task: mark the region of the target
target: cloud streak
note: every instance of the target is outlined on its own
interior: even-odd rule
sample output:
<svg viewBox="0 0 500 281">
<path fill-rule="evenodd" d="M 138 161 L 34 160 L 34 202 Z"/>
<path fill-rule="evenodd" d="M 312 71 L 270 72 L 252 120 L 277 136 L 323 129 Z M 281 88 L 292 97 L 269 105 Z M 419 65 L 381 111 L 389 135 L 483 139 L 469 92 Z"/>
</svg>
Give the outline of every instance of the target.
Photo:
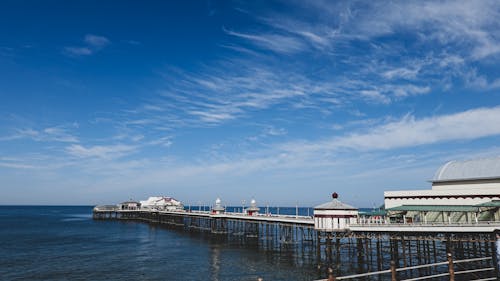
<svg viewBox="0 0 500 281">
<path fill-rule="evenodd" d="M 80 158 L 95 158 L 110 159 L 119 158 L 126 155 L 136 151 L 137 147 L 129 145 L 120 144 L 114 145 L 100 145 L 90 146 L 86 147 L 78 144 L 72 144 L 74 145 L 67 146 L 65 150 L 70 155 Z"/>
<path fill-rule="evenodd" d="M 34 141 L 43 142 L 53 142 L 74 143 L 79 142 L 79 139 L 73 134 L 64 126 L 57 126 L 55 127 L 48 127 L 40 130 L 29 128 L 19 129 L 15 129 L 15 133 L 4 137 L 0 137 L 0 141 L 11 141 L 19 139 L 30 139 Z"/>
<path fill-rule="evenodd" d="M 92 34 L 88 34 L 84 36 L 83 41 L 84 45 L 76 46 L 70 46 L 64 47 L 64 53 L 70 56 L 89 56 L 94 54 L 110 44 L 112 43 L 107 37 Z"/>
<path fill-rule="evenodd" d="M 471 140 L 492 136 L 496 136 L 500 135 L 500 126 L 497 124 L 500 119 L 500 107 L 494 107 L 490 108 L 479 108 L 452 114 L 418 119 L 411 115 L 407 115 L 400 120 L 377 126 L 364 133 L 355 133 L 322 141 L 315 142 L 286 144 L 283 147 L 285 151 L 308 152 L 308 153 L 324 151 L 336 151 L 346 149 L 362 151 L 387 150 L 433 144 L 450 141 Z"/>
</svg>

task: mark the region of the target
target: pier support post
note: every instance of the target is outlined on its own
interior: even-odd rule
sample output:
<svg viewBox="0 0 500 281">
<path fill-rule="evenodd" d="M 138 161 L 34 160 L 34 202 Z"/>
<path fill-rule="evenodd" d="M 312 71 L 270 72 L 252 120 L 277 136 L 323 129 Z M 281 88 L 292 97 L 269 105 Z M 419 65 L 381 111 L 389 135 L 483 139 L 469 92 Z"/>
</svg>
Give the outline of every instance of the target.
<svg viewBox="0 0 500 281">
<path fill-rule="evenodd" d="M 391 260 L 391 281 L 397 281 L 397 277 L 396 264 L 394 260 Z"/>
<path fill-rule="evenodd" d="M 329 268 L 328 269 L 328 281 L 336 281 L 336 278 L 333 273 L 333 269 L 331 267 Z"/>
<path fill-rule="evenodd" d="M 449 270 L 449 275 L 450 281 L 455 281 L 455 275 L 453 262 L 453 258 L 451 253 L 447 253 L 448 264 Z"/>
<path fill-rule="evenodd" d="M 395 281 L 399 280 L 397 278 L 398 273 L 396 271 L 396 262 L 392 260 L 391 263 L 391 281 Z"/>
</svg>

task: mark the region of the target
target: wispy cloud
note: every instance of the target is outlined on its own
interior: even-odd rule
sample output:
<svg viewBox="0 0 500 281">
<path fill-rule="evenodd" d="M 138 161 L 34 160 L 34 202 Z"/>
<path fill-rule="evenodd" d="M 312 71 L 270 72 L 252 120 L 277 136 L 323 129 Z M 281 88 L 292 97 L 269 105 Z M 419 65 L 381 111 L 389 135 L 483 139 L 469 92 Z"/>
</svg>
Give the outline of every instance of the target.
<svg viewBox="0 0 500 281">
<path fill-rule="evenodd" d="M 90 48 L 86 47 L 65 47 L 64 49 L 66 53 L 71 55 L 80 56 L 92 55 L 93 53 L 93 52 Z"/>
<path fill-rule="evenodd" d="M 150 145 L 159 145 L 165 147 L 170 147 L 173 143 L 173 137 L 171 136 L 163 136 L 165 137 L 161 137 L 153 139 L 153 140 L 148 143 Z"/>
<path fill-rule="evenodd" d="M 65 126 L 57 126 L 55 127 L 49 127 L 39 130 L 31 128 L 15 129 L 13 134 L 6 136 L 0 137 L 0 141 L 9 141 L 19 139 L 30 139 L 34 141 L 53 142 L 63 142 L 74 143 L 79 142 L 78 138 Z"/>
<path fill-rule="evenodd" d="M 238 37 L 249 41 L 262 48 L 271 50 L 275 52 L 280 53 L 290 54 L 299 52 L 304 50 L 306 46 L 299 40 L 293 37 L 276 34 L 261 34 L 257 35 L 238 32 L 227 30 L 225 28 L 225 32 L 230 35 Z"/>
<path fill-rule="evenodd" d="M 358 93 L 360 93 L 360 96 L 370 101 L 374 101 L 373 102 L 386 104 L 390 103 L 390 98 L 389 98 L 383 94 L 376 90 L 362 90 Z"/>
<path fill-rule="evenodd" d="M 136 146 L 126 145 L 122 144 L 112 145 L 100 145 L 90 146 L 86 147 L 78 144 L 72 144 L 74 145 L 67 146 L 65 150 L 70 155 L 81 158 L 98 158 L 109 159 L 118 158 L 130 154 L 136 150 Z"/>
<path fill-rule="evenodd" d="M 88 44 L 90 46 L 96 48 L 101 48 L 111 43 L 109 39 L 103 36 L 100 36 L 91 34 L 87 34 L 84 38 L 84 42 Z"/>
<path fill-rule="evenodd" d="M 500 107 L 493 107 L 491 108 L 479 108 L 453 114 L 417 119 L 411 115 L 406 115 L 402 119 L 377 126 L 363 133 L 356 133 L 317 142 L 307 143 L 288 144 L 284 146 L 285 150 L 309 152 L 320 151 L 333 151 L 341 149 L 350 149 L 358 151 L 385 150 L 432 144 L 448 141 L 467 140 L 479 139 L 484 137 L 500 135 L 500 126 L 498 126 L 498 120 L 500 120 Z"/>
<path fill-rule="evenodd" d="M 83 41 L 84 45 L 76 46 L 68 46 L 63 49 L 65 54 L 72 56 L 87 56 L 95 54 L 97 52 L 111 43 L 111 42 L 107 37 L 92 34 L 88 34 L 84 36 Z"/>
</svg>

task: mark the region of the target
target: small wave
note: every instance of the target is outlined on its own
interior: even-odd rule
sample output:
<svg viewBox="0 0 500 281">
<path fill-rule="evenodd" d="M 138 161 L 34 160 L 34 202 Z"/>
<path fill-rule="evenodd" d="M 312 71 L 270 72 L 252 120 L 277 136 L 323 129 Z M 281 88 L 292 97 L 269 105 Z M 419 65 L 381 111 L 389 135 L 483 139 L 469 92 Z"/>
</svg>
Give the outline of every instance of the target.
<svg viewBox="0 0 500 281">
<path fill-rule="evenodd" d="M 71 215 L 67 215 L 65 219 L 64 217 L 61 221 L 81 221 L 88 220 L 92 218 L 92 215 L 90 214 L 69 214 Z"/>
<path fill-rule="evenodd" d="M 89 219 L 86 218 L 64 218 L 66 219 L 62 219 L 60 220 L 64 222 L 77 221 L 84 221 Z"/>
</svg>

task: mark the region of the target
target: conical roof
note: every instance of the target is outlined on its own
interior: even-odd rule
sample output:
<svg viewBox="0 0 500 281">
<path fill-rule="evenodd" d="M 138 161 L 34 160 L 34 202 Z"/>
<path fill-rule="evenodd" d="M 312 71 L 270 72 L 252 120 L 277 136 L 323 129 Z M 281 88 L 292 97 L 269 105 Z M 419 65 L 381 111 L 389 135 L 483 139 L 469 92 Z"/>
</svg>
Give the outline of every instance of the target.
<svg viewBox="0 0 500 281">
<path fill-rule="evenodd" d="M 319 205 L 314 208 L 316 210 L 358 210 L 358 208 L 356 208 L 350 205 L 343 203 L 337 199 L 335 197 L 332 201 Z"/>
</svg>

